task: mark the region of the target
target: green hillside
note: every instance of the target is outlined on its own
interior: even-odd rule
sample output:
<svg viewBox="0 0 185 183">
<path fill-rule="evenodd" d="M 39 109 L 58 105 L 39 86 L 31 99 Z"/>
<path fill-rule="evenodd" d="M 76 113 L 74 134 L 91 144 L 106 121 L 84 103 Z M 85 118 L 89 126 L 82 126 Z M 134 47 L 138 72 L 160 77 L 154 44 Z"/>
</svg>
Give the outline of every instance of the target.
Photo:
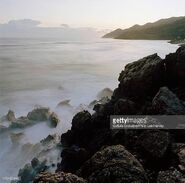
<svg viewBox="0 0 185 183">
<path fill-rule="evenodd" d="M 136 39 L 155 40 L 184 40 L 185 38 L 185 17 L 171 17 L 173 18 L 163 19 L 153 23 L 148 23 L 144 25 L 136 25 L 127 29 L 121 30 L 123 29 L 118 29 L 103 36 L 105 38 L 125 39 Z"/>
</svg>

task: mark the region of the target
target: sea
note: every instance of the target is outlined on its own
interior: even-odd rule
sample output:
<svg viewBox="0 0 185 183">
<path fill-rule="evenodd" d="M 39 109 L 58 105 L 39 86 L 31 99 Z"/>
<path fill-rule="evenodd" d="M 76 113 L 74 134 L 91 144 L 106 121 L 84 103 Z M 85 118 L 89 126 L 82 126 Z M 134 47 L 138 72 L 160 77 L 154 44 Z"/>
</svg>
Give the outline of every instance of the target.
<svg viewBox="0 0 185 183">
<path fill-rule="evenodd" d="M 170 44 L 166 41 L 132 40 L 120 40 L 99 38 L 87 40 L 73 40 L 65 41 L 55 38 L 44 38 L 40 39 L 26 38 L 0 38 L 0 118 L 7 114 L 8 110 L 14 110 L 16 117 L 26 116 L 28 112 L 37 107 L 49 107 L 52 111 L 56 112 L 60 119 L 60 122 L 56 129 L 51 128 L 45 123 L 39 123 L 22 130 L 21 133 L 25 133 L 18 146 L 13 144 L 10 137 L 11 131 L 0 135 L 0 183 L 8 182 L 8 177 L 16 178 L 19 170 L 35 156 L 35 150 L 28 153 L 20 150 L 25 144 L 36 144 L 41 140 L 51 134 L 61 134 L 70 129 L 72 117 L 79 111 L 88 109 L 88 106 L 92 101 L 97 99 L 97 94 L 101 91 L 106 88 L 113 90 L 118 86 L 118 81 L 119 73 L 124 69 L 125 65 L 129 63 L 149 55 L 156 53 L 163 58 L 168 54 L 176 51 L 179 45 Z M 62 102 L 67 104 L 63 106 L 58 105 Z"/>
</svg>

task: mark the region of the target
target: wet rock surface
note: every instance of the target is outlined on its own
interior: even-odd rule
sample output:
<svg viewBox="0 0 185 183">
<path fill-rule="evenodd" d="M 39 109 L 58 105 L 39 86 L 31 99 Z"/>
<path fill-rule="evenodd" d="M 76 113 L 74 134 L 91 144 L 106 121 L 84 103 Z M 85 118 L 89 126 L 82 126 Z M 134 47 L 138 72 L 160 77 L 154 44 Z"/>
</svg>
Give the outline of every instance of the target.
<svg viewBox="0 0 185 183">
<path fill-rule="evenodd" d="M 51 112 L 49 108 L 42 107 L 38 107 L 40 108 L 37 108 L 28 113 L 27 116 L 23 116 L 16 118 L 14 112 L 10 110 L 8 111 L 7 115 L 6 115 L 1 118 L 0 117 L 0 121 L 2 124 L 0 126 L 0 133 L 8 130 L 21 129 L 31 126 L 40 122 L 47 122 L 48 126 L 52 128 L 56 128 L 60 120 L 56 113 L 52 112 Z M 3 124 L 4 123 L 6 123 L 6 126 Z"/>
<path fill-rule="evenodd" d="M 44 162 L 40 162 L 38 159 L 34 158 L 31 162 L 31 164 L 26 164 L 23 169 L 20 169 L 18 175 L 18 177 L 21 179 L 16 183 L 21 183 L 32 182 L 37 174 L 45 170 L 46 168 L 45 162 L 43 161 Z"/>
<path fill-rule="evenodd" d="M 60 121 L 56 113 L 52 112 L 49 118 L 50 124 L 49 124 L 51 127 L 56 128 L 58 124 Z"/>
<path fill-rule="evenodd" d="M 16 118 L 14 112 L 11 110 L 9 110 L 6 116 L 6 118 L 7 120 L 12 122 L 16 121 Z"/>
<path fill-rule="evenodd" d="M 47 121 L 49 119 L 50 115 L 51 115 L 50 110 L 49 108 L 37 108 L 32 111 L 28 113 L 27 117 L 29 120 L 36 121 Z"/>
</svg>

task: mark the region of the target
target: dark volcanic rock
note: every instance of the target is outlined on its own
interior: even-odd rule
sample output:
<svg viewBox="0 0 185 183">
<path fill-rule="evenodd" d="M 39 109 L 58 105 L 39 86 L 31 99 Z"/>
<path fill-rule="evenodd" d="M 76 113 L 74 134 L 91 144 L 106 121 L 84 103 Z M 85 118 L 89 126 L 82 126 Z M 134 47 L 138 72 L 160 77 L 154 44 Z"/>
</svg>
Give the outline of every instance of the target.
<svg viewBox="0 0 185 183">
<path fill-rule="evenodd" d="M 144 170 L 141 164 L 135 159 L 133 155 L 128 152 L 123 146 L 119 145 L 115 146 L 110 146 L 103 149 L 99 151 L 89 160 L 81 167 L 77 173 L 79 175 L 88 179 L 89 183 L 107 183 L 107 182 L 111 183 L 132 182 L 144 183 L 147 182 L 147 178 Z"/>
<path fill-rule="evenodd" d="M 176 52 L 177 53 L 172 53 L 166 56 L 165 60 L 164 61 L 166 65 L 166 77 L 168 85 L 171 86 L 183 85 L 184 87 L 185 79 L 185 46 L 181 46 Z"/>
<path fill-rule="evenodd" d="M 38 159 L 34 158 L 31 162 L 31 164 L 29 163 L 24 166 L 24 168 L 19 170 L 18 177 L 21 179 L 16 183 L 28 183 L 33 181 L 34 180 L 35 176 L 46 169 L 45 161 L 41 162 Z"/>
<path fill-rule="evenodd" d="M 155 113 L 158 114 L 167 114 L 171 115 L 176 114 L 180 115 L 181 114 L 185 114 L 185 107 L 183 103 L 179 100 L 175 94 L 170 91 L 167 87 L 161 87 L 159 91 L 154 98 L 152 103 L 152 107 Z"/>
<path fill-rule="evenodd" d="M 69 173 L 60 172 L 56 173 L 54 173 L 44 172 L 40 174 L 35 178 L 34 183 L 87 183 L 87 181 L 82 178 L 79 177 L 73 174 Z"/>
<path fill-rule="evenodd" d="M 141 115 L 170 115 L 174 115 L 185 114 L 185 60 L 184 52 L 185 48 L 180 48 L 175 54 L 171 54 L 163 60 L 155 54 L 144 58 L 136 62 L 131 63 L 127 65 L 120 75 L 119 79 L 120 83 L 117 89 L 115 89 L 112 98 L 105 103 L 97 103 L 94 108 L 95 113 L 91 115 L 88 111 L 83 111 L 75 115 L 72 121 L 72 125 L 71 130 L 61 136 L 61 142 L 65 149 L 62 154 L 63 161 L 59 167 L 59 171 L 64 170 L 75 172 L 81 177 L 85 178 L 90 183 L 144 183 L 150 181 L 150 183 L 161 183 L 165 182 L 174 183 L 177 179 L 178 171 L 169 168 L 174 167 L 182 172 L 185 172 L 184 161 L 185 154 L 182 148 L 178 153 L 173 150 L 173 145 L 181 142 L 185 142 L 185 130 L 135 130 L 110 130 L 110 115 L 118 114 L 119 115 L 132 115 L 136 114 Z"/>
<path fill-rule="evenodd" d="M 122 115 L 126 114 L 127 115 L 131 115 L 136 114 L 136 104 L 133 102 L 129 100 L 125 99 L 120 99 L 115 103 L 114 108 L 114 114 L 118 115 Z"/>
<path fill-rule="evenodd" d="M 74 117 L 72 121 L 72 130 L 75 130 L 79 132 L 82 131 L 86 130 L 90 130 L 91 128 L 91 114 L 87 111 L 83 111 L 78 113 L 74 116 Z"/>
<path fill-rule="evenodd" d="M 83 111 L 78 113 L 73 117 L 71 130 L 70 130 L 66 133 L 61 136 L 61 142 L 70 146 L 71 145 L 75 144 L 78 146 L 82 146 L 84 147 L 88 145 L 93 133 L 94 127 L 93 129 L 92 123 L 92 119 L 91 114 L 87 111 Z"/>
<path fill-rule="evenodd" d="M 139 137 L 138 144 L 147 152 L 153 157 L 157 159 L 158 158 L 162 158 L 166 152 L 169 146 L 171 141 L 170 140 L 170 136 L 168 132 L 160 131 L 148 131 L 150 130 L 143 132 Z"/>
<path fill-rule="evenodd" d="M 164 69 L 164 65 L 161 58 L 156 54 L 152 55 L 144 58 L 140 60 L 129 64 L 125 66 L 125 70 L 121 72 L 121 73 L 119 77 L 120 84 L 119 86 L 120 92 L 123 96 L 139 100 L 144 97 L 146 99 L 147 96 L 152 96 L 158 91 L 159 87 L 163 85 Z"/>
<path fill-rule="evenodd" d="M 82 165 L 89 157 L 89 153 L 85 150 L 87 149 L 81 148 L 79 148 L 75 146 L 71 146 L 73 147 L 66 148 L 62 151 L 61 155 L 62 159 L 61 166 L 60 164 L 59 170 L 61 170 L 67 172 L 71 172 L 73 173 L 82 166 Z"/>
<path fill-rule="evenodd" d="M 179 171 L 171 169 L 172 170 L 160 171 L 157 178 L 157 183 L 182 183 L 185 181 L 181 181 L 182 179 L 182 175 Z"/>
</svg>

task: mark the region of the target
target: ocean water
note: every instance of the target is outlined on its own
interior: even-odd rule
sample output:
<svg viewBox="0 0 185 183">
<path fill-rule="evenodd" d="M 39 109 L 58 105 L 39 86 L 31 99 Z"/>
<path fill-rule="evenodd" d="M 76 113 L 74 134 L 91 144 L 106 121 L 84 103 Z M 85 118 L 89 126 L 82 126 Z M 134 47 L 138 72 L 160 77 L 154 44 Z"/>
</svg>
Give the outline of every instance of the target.
<svg viewBox="0 0 185 183">
<path fill-rule="evenodd" d="M 49 128 L 45 123 L 41 123 L 23 130 L 24 138 L 21 144 L 30 143 L 35 144 L 50 134 L 58 133 L 61 134 L 70 128 L 72 116 L 78 111 L 84 108 L 97 97 L 98 92 L 107 87 L 113 90 L 118 84 L 118 78 L 119 74 L 126 64 L 151 54 L 156 53 L 163 58 L 167 54 L 176 50 L 179 46 L 170 44 L 165 41 L 128 40 L 101 39 L 77 41 L 65 41 L 54 39 L 16 39 L 9 38 L 5 39 L 0 39 L 0 116 L 5 115 L 9 109 L 13 110 L 17 116 L 25 115 L 36 106 L 40 106 L 49 107 L 58 114 L 61 120 L 60 125 L 55 129 Z M 19 168 L 31 160 L 31 156 L 22 159 L 15 156 L 22 156 L 19 147 L 13 147 L 10 140 L 10 134 L 0 135 L 0 177 L 5 176 L 16 176 Z M 57 108 L 57 104 L 65 100 L 70 100 L 71 107 Z M 15 152 L 14 156 L 11 155 Z"/>
</svg>

